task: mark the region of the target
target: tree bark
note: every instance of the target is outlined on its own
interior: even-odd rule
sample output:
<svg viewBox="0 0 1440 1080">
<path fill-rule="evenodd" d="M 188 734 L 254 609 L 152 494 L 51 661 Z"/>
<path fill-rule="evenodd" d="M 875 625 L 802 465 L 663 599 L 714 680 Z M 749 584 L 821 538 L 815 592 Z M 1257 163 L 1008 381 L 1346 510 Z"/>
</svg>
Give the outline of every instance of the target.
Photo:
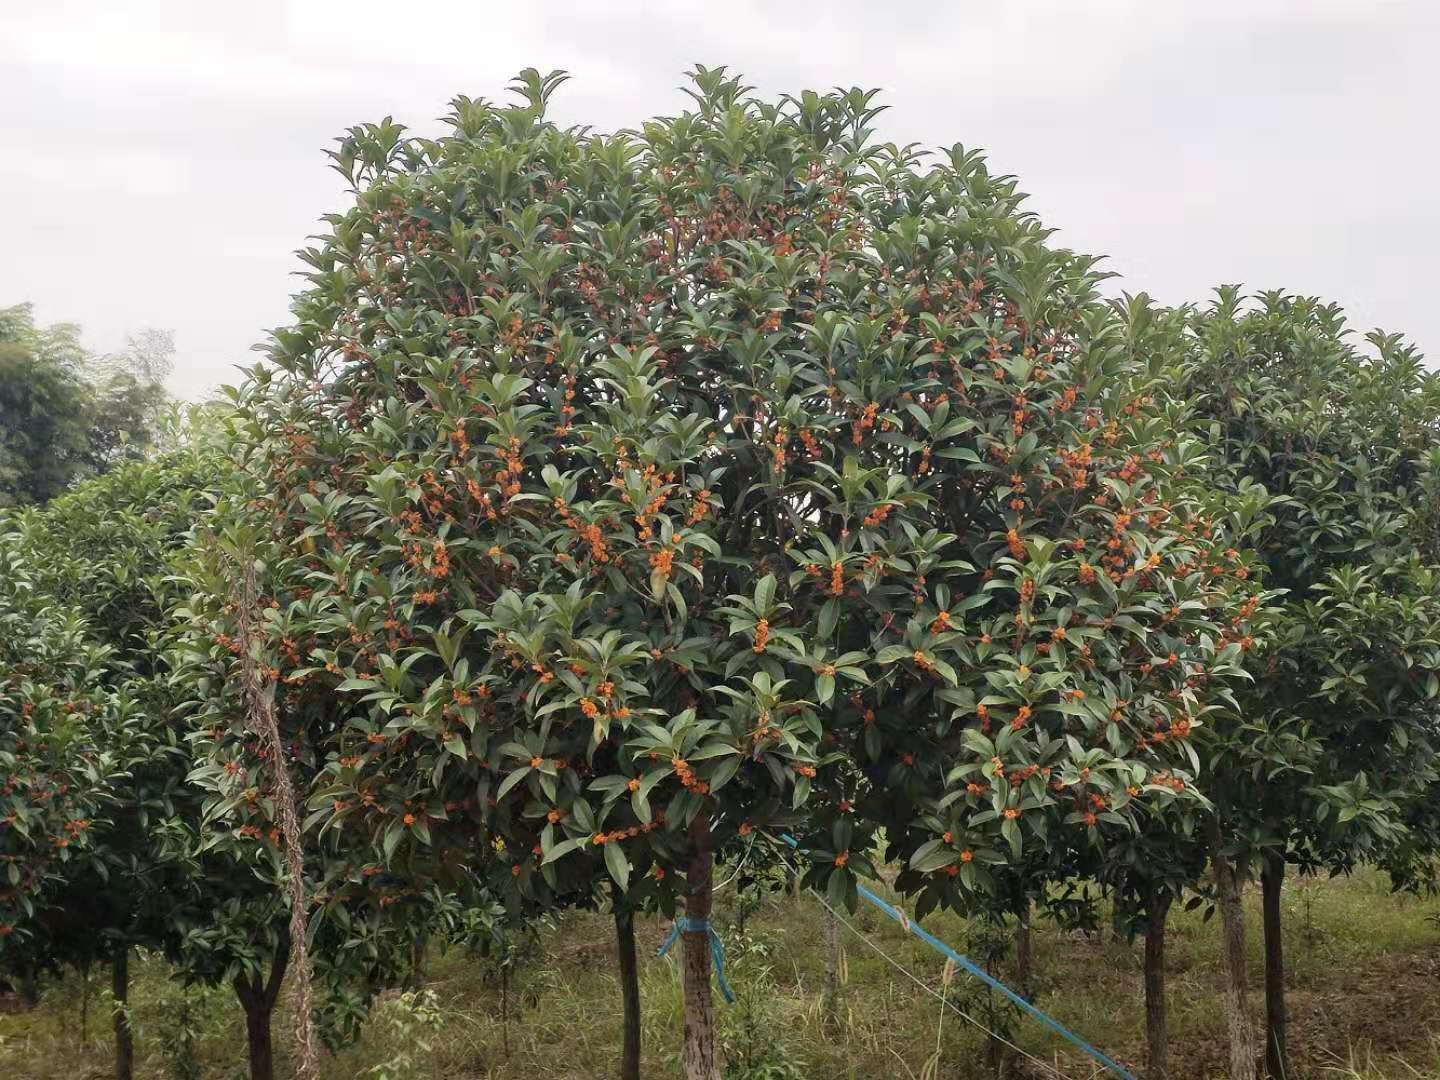
<svg viewBox="0 0 1440 1080">
<path fill-rule="evenodd" d="M 20 999 L 27 1009 L 37 1008 L 40 1000 L 37 964 L 27 964 L 21 969 L 19 992 Z"/>
<path fill-rule="evenodd" d="M 509 1063 L 511 1056 L 509 1037 L 509 1018 L 508 1001 L 509 979 L 509 965 L 508 960 L 502 964 L 500 971 L 501 989 L 502 1033 L 503 1051 L 505 1059 Z"/>
<path fill-rule="evenodd" d="M 640 1080 L 641 1028 L 641 1008 L 633 912 L 616 910 L 615 915 L 619 968 L 623 1009 L 623 1044 L 619 1080 Z"/>
<path fill-rule="evenodd" d="M 685 1017 L 682 1061 L 686 1080 L 721 1080 L 717 1058 L 711 987 L 711 955 L 708 934 L 700 932 L 682 932 L 683 961 L 682 976 Z M 710 918 L 712 903 L 713 846 L 708 816 L 702 806 L 691 822 L 689 833 L 692 851 L 687 874 L 685 913 L 691 920 L 704 921 Z"/>
<path fill-rule="evenodd" d="M 1016 977 L 1020 995 L 1027 1001 L 1033 1000 L 1032 971 L 1031 900 L 1027 897 L 1017 915 L 1017 923 L 1015 931 Z"/>
<path fill-rule="evenodd" d="M 1290 1080 L 1288 1059 L 1281 898 L 1286 866 L 1283 856 L 1268 851 L 1264 858 L 1261 877 L 1265 963 L 1266 1031 L 1266 1071 L 1271 1080 Z"/>
<path fill-rule="evenodd" d="M 271 1028 L 271 1008 L 264 1000 L 262 994 L 254 990 L 241 990 L 241 979 L 236 979 L 236 991 L 245 1014 L 250 1080 L 274 1080 L 273 1047 Z"/>
<path fill-rule="evenodd" d="M 823 923 L 824 941 L 824 969 L 823 1002 L 826 1015 L 832 1020 L 836 1018 L 838 1011 L 840 990 L 839 969 L 839 923 L 836 913 L 827 906 Z"/>
<path fill-rule="evenodd" d="M 112 992 L 114 1000 L 113 1024 L 115 1047 L 115 1080 L 133 1080 L 134 1047 L 128 1008 L 128 965 L 129 953 L 128 946 L 119 946 L 112 959 Z"/>
<path fill-rule="evenodd" d="M 1211 851 L 1218 906 L 1221 914 L 1222 956 L 1226 981 L 1224 997 L 1229 1033 L 1229 1080 L 1254 1080 L 1257 1070 L 1256 1033 L 1248 1011 L 1247 992 L 1245 934 L 1240 882 L 1233 860 L 1222 853 L 1218 825 L 1211 821 Z"/>
<path fill-rule="evenodd" d="M 279 939 L 279 947 L 272 963 L 269 979 L 263 981 L 258 973 L 252 976 L 237 976 L 233 985 L 245 1015 L 248 1053 L 251 1080 L 274 1080 L 274 1063 L 272 1029 L 272 1020 L 289 961 L 290 945 L 288 932 L 282 929 Z"/>
<path fill-rule="evenodd" d="M 1165 972 L 1165 941 L 1167 920 L 1172 898 L 1168 892 L 1153 892 L 1149 904 L 1147 929 L 1145 934 L 1144 977 L 1148 1066 L 1146 1080 L 1169 1080 L 1168 1061 L 1168 1029 Z"/>
</svg>

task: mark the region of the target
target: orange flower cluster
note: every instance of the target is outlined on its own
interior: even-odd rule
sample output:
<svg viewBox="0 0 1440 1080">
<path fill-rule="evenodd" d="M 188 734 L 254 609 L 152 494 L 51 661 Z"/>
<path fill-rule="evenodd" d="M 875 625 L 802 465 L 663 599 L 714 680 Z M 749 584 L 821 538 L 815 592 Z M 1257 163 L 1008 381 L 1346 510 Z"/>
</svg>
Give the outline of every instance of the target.
<svg viewBox="0 0 1440 1080">
<path fill-rule="evenodd" d="M 694 498 L 686 518 L 687 525 L 694 525 L 707 516 L 709 509 L 709 500 L 712 494 L 708 487 L 699 491 Z"/>
<path fill-rule="evenodd" d="M 677 776 L 685 788 L 695 794 L 704 795 L 709 793 L 709 785 L 697 779 L 685 759 L 675 758 L 670 762 Z"/>
<path fill-rule="evenodd" d="M 864 438 L 864 433 L 874 428 L 879 407 L 877 403 L 872 401 L 865 406 L 859 417 L 852 425 L 852 440 L 854 445 L 858 447 L 862 445 Z"/>
<path fill-rule="evenodd" d="M 663 823 L 663 818 L 660 814 L 651 823 L 605 832 L 597 832 L 592 837 L 592 844 L 597 846 L 633 838 L 652 831 Z"/>
<path fill-rule="evenodd" d="M 873 509 L 863 520 L 864 527 L 875 527 L 883 523 L 889 515 L 893 508 L 892 504 L 884 504 Z"/>
<path fill-rule="evenodd" d="M 752 650 L 757 654 L 765 652 L 769 637 L 769 624 L 767 619 L 760 619 L 756 625 L 755 634 L 755 643 Z"/>
</svg>

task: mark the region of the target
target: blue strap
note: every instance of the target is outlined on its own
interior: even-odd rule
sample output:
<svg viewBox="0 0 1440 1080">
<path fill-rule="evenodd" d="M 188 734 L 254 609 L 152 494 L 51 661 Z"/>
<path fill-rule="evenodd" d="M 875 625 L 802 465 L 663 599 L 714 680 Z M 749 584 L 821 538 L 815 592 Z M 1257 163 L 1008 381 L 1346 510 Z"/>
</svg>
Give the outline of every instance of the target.
<svg viewBox="0 0 1440 1080">
<path fill-rule="evenodd" d="M 1137 1080 L 1131 1073 L 993 977 L 970 960 L 911 921 L 907 916 L 857 882 L 857 893 L 874 905 L 904 928 L 1017 1005 L 1077 1047 L 1107 1069 L 1124 1080 Z M 788 834 L 781 834 L 781 839 L 798 851 L 798 842 Z"/>
<path fill-rule="evenodd" d="M 725 949 L 722 941 L 708 919 L 694 919 L 683 915 L 676 918 L 667 937 L 656 953 L 657 957 L 664 957 L 681 933 L 704 933 L 708 936 L 713 964 L 721 993 L 726 1003 L 734 1003 L 735 995 L 725 975 Z"/>
</svg>

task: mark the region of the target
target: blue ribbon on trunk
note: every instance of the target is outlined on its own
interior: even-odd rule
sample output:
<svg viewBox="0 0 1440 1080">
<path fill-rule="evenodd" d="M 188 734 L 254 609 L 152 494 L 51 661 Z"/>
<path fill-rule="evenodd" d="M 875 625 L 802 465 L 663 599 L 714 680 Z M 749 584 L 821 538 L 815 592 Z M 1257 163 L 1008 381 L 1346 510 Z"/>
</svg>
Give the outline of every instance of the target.
<svg viewBox="0 0 1440 1080">
<path fill-rule="evenodd" d="M 682 933 L 705 933 L 708 937 L 712 959 L 720 991 L 725 1001 L 732 1004 L 735 1000 L 735 995 L 725 975 L 725 949 L 722 941 L 708 919 L 696 919 L 681 915 L 673 923 L 669 935 L 657 951 L 656 957 L 664 957 Z"/>
</svg>

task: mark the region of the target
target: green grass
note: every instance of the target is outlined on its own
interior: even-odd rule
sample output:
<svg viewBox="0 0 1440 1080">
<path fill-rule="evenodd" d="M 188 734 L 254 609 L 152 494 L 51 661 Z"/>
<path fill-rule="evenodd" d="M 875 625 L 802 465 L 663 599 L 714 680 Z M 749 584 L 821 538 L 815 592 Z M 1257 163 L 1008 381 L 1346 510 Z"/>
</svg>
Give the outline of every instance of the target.
<svg viewBox="0 0 1440 1080">
<path fill-rule="evenodd" d="M 991 1077 L 983 1034 L 942 1005 L 849 931 L 841 932 L 843 988 L 832 1015 L 823 1005 L 823 910 L 814 898 L 776 895 L 749 918 L 744 933 L 726 932 L 738 1004 L 720 1008 L 724 1051 L 737 1080 Z M 505 1025 L 494 970 L 457 950 L 430 960 L 425 988 L 434 992 L 434 1017 L 394 994 L 385 1001 L 359 1043 L 325 1060 L 325 1080 L 347 1080 L 367 1073 L 377 1080 L 583 1078 L 611 1075 L 619 1050 L 619 993 L 613 973 L 612 924 L 607 917 L 577 914 L 564 917 L 513 979 Z M 1291 881 L 1284 912 L 1291 980 L 1292 1042 L 1301 1076 L 1325 1080 L 1440 1080 L 1440 935 L 1438 902 L 1391 895 L 1383 876 L 1365 873 L 1342 881 Z M 1041 922 L 1034 943 L 1038 1005 L 1101 1049 L 1137 1069 L 1144 1062 L 1139 948 L 1108 934 L 1100 941 L 1069 934 Z M 140 963 L 134 996 L 142 1078 L 176 1076 L 172 1054 L 179 1004 L 187 1001 L 202 1076 L 218 1079 L 244 1077 L 244 1045 L 238 1010 L 227 990 L 186 994 L 167 979 L 162 964 Z M 0 1016 L 0 1076 L 23 1080 L 78 1080 L 105 1076 L 109 1059 L 105 1007 L 97 987 L 85 1039 L 79 1029 L 79 979 L 47 987 L 40 1009 Z M 1220 1076 L 1225 1054 L 1216 927 L 1194 912 L 1173 915 L 1169 959 L 1174 1076 L 1198 1080 Z M 1075 1078 L 1099 1076 L 1074 1049 L 1036 1023 L 1008 1018 L 974 981 L 959 973 L 946 986 L 943 959 L 877 912 L 863 909 L 850 919 L 865 936 L 929 986 L 987 1024 L 1010 1024 L 1017 1045 Z M 676 962 L 652 958 L 666 928 L 659 919 L 639 922 L 646 1076 L 677 1077 L 681 998 Z M 927 919 L 927 929 L 963 949 L 983 946 L 984 931 L 949 913 Z M 1260 961 L 1257 896 L 1248 895 L 1253 1001 L 1258 1012 Z M 721 894 L 716 924 L 732 925 L 734 897 Z M 288 1073 L 283 1016 L 276 1029 L 282 1076 Z"/>
</svg>

